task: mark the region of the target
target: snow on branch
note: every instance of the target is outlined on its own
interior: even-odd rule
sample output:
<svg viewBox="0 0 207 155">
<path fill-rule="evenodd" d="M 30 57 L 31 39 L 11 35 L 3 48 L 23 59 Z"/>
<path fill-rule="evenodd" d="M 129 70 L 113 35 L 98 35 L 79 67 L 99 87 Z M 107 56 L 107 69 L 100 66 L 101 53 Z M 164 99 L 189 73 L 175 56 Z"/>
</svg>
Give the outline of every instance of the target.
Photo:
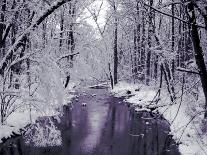
<svg viewBox="0 0 207 155">
<path fill-rule="evenodd" d="M 7 37 L 12 26 L 12 24 L 10 23 L 8 24 L 7 24 L 6 28 L 2 36 L 3 36 L 2 40 L 0 42 L 0 49 L 2 47 L 6 39 L 6 37 Z"/>
<path fill-rule="evenodd" d="M 191 23 L 181 18 L 168 13 L 162 11 L 156 8 L 145 3 L 143 4 L 148 7 L 149 7 L 155 11 L 169 17 L 171 17 L 178 20 L 184 22 L 182 23 L 190 24 L 191 24 Z M 198 25 L 198 24 L 196 26 L 201 28 L 205 28 L 203 29 L 207 28 L 203 25 Z"/>
<path fill-rule="evenodd" d="M 62 56 L 56 60 L 56 62 L 60 61 L 60 60 L 65 58 L 72 57 L 79 54 L 79 52 L 76 53 L 68 54 Z"/>
<path fill-rule="evenodd" d="M 47 17 L 51 14 L 58 8 L 67 2 L 70 2 L 72 0 L 60 0 L 60 1 L 56 3 L 44 12 L 36 21 L 33 25 L 33 29 L 34 28 L 42 23 L 45 19 Z"/>
<path fill-rule="evenodd" d="M 1 69 L 3 65 L 6 61 L 10 55 L 18 45 L 21 40 L 32 31 L 39 25 L 51 14 L 57 9 L 64 4 L 71 1 L 72 0 L 59 0 L 59 1 L 53 4 L 52 6 L 42 13 L 42 15 L 35 20 L 21 35 L 17 38 L 15 42 L 9 49 L 6 53 L 6 54 L 2 60 L 1 59 L 0 65 L 0 69 Z"/>
<path fill-rule="evenodd" d="M 175 68 L 179 71 L 184 72 L 195 74 L 201 75 L 200 74 L 199 72 L 198 72 L 186 69 L 184 68 L 179 67 Z"/>
<path fill-rule="evenodd" d="M 158 6 L 157 8 L 161 9 L 172 5 L 181 4 L 185 5 L 185 4 L 189 2 L 183 2 L 179 0 L 177 1 L 172 2 L 172 1 L 164 3 L 164 4 Z"/>
</svg>

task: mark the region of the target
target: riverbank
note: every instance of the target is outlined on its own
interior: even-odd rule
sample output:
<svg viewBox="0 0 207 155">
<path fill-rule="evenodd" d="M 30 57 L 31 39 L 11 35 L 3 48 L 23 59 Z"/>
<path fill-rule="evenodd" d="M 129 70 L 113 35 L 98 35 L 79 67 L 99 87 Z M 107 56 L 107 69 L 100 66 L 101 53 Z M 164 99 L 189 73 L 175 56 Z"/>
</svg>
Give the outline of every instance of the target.
<svg viewBox="0 0 207 155">
<path fill-rule="evenodd" d="M 6 124 L 2 125 L 0 125 L 0 143 L 4 142 L 5 141 L 9 138 L 19 135 L 21 135 L 24 131 L 25 127 L 31 124 L 30 116 L 32 116 L 32 120 L 36 121 L 35 120 L 42 115 L 35 113 L 34 115 L 34 113 L 30 115 L 30 112 L 27 110 L 23 110 L 25 111 L 17 111 L 10 115 L 6 121 Z"/>
<path fill-rule="evenodd" d="M 43 117 L 55 116 L 63 114 L 62 113 L 62 108 L 65 104 L 66 105 L 71 102 L 71 101 L 74 97 L 74 92 L 73 87 L 76 85 L 73 83 L 68 86 L 68 88 L 63 92 L 63 96 L 61 100 L 63 101 L 62 104 L 50 104 L 46 105 L 46 104 L 42 99 L 42 102 L 44 104 L 40 104 L 41 102 L 41 101 L 35 100 L 32 102 L 29 101 L 29 103 L 33 106 L 28 105 L 28 103 L 11 113 L 2 126 L 1 124 L 0 126 L 0 143 L 4 142 L 8 139 L 15 136 L 22 135 L 25 131 L 26 127 L 28 127 L 28 125 L 33 124 L 39 119 Z M 38 102 L 38 104 L 35 103 Z"/>
<path fill-rule="evenodd" d="M 146 154 L 155 155 L 159 154 L 174 155 L 180 155 L 177 146 L 169 134 L 169 125 L 163 117 L 157 118 L 149 112 L 135 112 L 134 109 L 128 106 L 124 103 L 122 98 L 118 98 L 111 95 L 110 94 L 107 89 L 101 89 L 104 87 L 93 87 L 93 89 L 81 89 L 76 92 L 76 97 L 73 101 L 73 109 L 64 108 L 64 113 L 57 121 L 53 119 L 44 118 L 35 124 L 44 128 L 40 131 L 48 131 L 47 126 L 55 125 L 54 129 L 56 129 L 58 134 L 55 139 L 54 134 L 50 132 L 43 135 L 39 134 L 45 132 L 36 132 L 36 129 L 32 130 L 31 134 L 22 136 L 12 141 L 12 145 L 6 144 L 0 147 L 0 152 L 9 152 L 3 154 L 12 155 L 11 149 L 18 154 L 35 155 L 55 154 L 63 155 L 67 154 L 74 155 L 87 155 L 91 154 L 96 155 L 129 155 Z M 57 143 L 61 142 L 61 145 L 50 146 L 47 142 L 48 140 L 51 141 L 51 136 Z M 47 144 L 43 147 L 38 144 Z M 84 102 L 86 105 L 82 106 Z M 38 141 L 34 140 L 37 138 Z M 38 145 L 34 144 L 37 142 Z"/>
<path fill-rule="evenodd" d="M 187 95 L 183 95 L 175 104 L 169 104 L 170 102 L 169 96 L 166 91 L 161 91 L 160 101 L 156 104 L 155 100 L 154 100 L 157 93 L 157 89 L 152 87 L 148 87 L 143 85 L 137 85 L 131 84 L 124 82 L 120 82 L 113 90 L 111 90 L 112 94 L 117 97 L 126 97 L 125 101 L 132 104 L 136 111 L 150 111 L 157 112 L 164 117 L 168 121 L 170 125 L 171 133 L 169 133 L 173 135 L 173 139 L 179 144 L 179 149 L 182 155 L 188 155 L 194 154 L 199 155 L 206 155 L 207 150 L 206 135 L 206 126 L 205 128 L 206 123 L 203 119 L 202 106 L 202 94 L 200 98 L 196 103 L 197 107 L 194 106 L 195 102 L 192 101 Z"/>
</svg>

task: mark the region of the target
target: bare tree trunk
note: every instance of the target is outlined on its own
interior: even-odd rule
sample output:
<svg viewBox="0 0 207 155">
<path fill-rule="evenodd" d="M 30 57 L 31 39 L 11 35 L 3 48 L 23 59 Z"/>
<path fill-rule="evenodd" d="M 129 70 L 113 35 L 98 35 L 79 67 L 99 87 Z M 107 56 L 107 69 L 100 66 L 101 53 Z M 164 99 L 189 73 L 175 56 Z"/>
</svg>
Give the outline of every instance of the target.
<svg viewBox="0 0 207 155">
<path fill-rule="evenodd" d="M 138 72 L 138 61 L 137 57 L 138 53 L 137 55 L 138 50 L 137 39 L 137 31 L 135 27 L 134 30 L 134 47 L 133 52 L 134 50 L 133 55 L 133 70 L 132 68 L 133 73 L 134 81 L 136 81 Z"/>
<path fill-rule="evenodd" d="M 151 69 L 151 50 L 150 48 L 152 47 L 152 43 L 153 27 L 153 12 L 151 11 L 154 11 L 150 8 L 149 18 L 149 22 L 148 35 L 148 50 L 147 55 L 146 66 L 147 64 L 146 68 L 147 72 L 146 70 L 146 84 L 149 85 L 150 79 L 151 75 L 150 77 Z M 153 0 L 150 0 L 150 4 L 148 5 L 153 6 Z"/>
<path fill-rule="evenodd" d="M 138 73 L 139 75 L 138 70 L 139 70 L 138 67 L 139 66 L 141 65 L 141 58 L 139 58 L 140 54 L 140 32 L 141 26 L 139 21 L 140 17 L 139 10 L 139 1 L 137 1 L 136 4 L 136 15 L 135 19 L 134 34 L 134 46 L 133 61 L 133 75 L 135 82 L 138 78 Z"/>
<path fill-rule="evenodd" d="M 146 66 L 146 62 L 144 61 L 146 61 L 145 44 L 146 38 L 145 31 L 146 33 L 145 29 L 146 23 L 145 14 L 145 10 L 142 10 L 142 34 L 141 38 L 142 36 L 141 42 L 140 49 L 141 47 L 140 58 L 141 56 L 140 60 L 141 58 L 141 64 L 137 67 L 139 67 L 140 76 L 140 80 L 144 82 L 145 78 L 145 74 L 143 72 Z"/>
<path fill-rule="evenodd" d="M 42 44 L 44 49 L 47 43 L 47 37 L 46 39 L 47 35 L 47 31 L 46 33 L 47 25 L 47 19 L 45 19 L 42 23 Z M 45 1 L 41 2 L 43 3 L 43 10 L 45 7 Z"/>
<path fill-rule="evenodd" d="M 1 6 L 0 21 L 1 22 L 0 25 L 0 46 L 1 44 L 0 49 L 2 47 L 3 43 L 2 44 L 3 38 L 3 33 L 6 27 L 4 21 L 5 23 L 5 16 L 6 4 L 6 0 L 2 0 L 4 1 L 0 2 Z"/>
<path fill-rule="evenodd" d="M 5 52 L 4 45 L 3 41 L 4 43 L 3 38 L 5 36 L 3 36 L 5 28 L 6 28 L 6 26 L 4 22 L 5 22 L 5 16 L 6 4 L 6 0 L 2 0 L 4 1 L 0 2 L 1 6 L 1 10 L 2 12 L 0 14 L 0 23 L 1 21 L 0 26 L 0 58 L 5 56 Z M 4 68 L 0 69 L 0 73 L 3 77 L 4 69 Z M 5 67 L 5 64 L 4 65 Z"/>
<path fill-rule="evenodd" d="M 118 21 L 117 17 L 115 17 L 114 30 L 114 84 L 116 85 L 118 82 Z M 116 7 L 114 4 L 114 9 L 116 12 Z"/>
<path fill-rule="evenodd" d="M 157 54 L 155 56 L 154 69 L 154 77 L 155 81 L 157 81 L 158 75 L 158 60 L 159 58 Z"/>
<path fill-rule="evenodd" d="M 76 2 L 71 2 L 67 5 L 69 5 L 69 24 L 68 22 L 69 32 L 67 34 L 67 45 L 68 51 L 71 55 L 70 57 L 67 58 L 68 63 L 70 63 L 70 67 L 74 67 L 73 66 L 74 55 L 71 54 L 73 54 L 75 49 L 75 45 L 74 32 L 74 23 L 73 23 L 74 21 L 76 9 Z M 70 80 L 70 75 L 69 71 L 67 71 L 66 76 L 66 82 L 65 87 L 66 89 L 68 85 Z"/>
<path fill-rule="evenodd" d="M 175 47 L 175 20 L 176 19 L 172 18 L 172 50 L 171 48 L 172 52 L 173 54 L 175 50 L 174 51 Z M 172 78 L 174 78 L 175 68 L 175 60 L 173 57 L 172 62 Z M 174 0 L 172 0 L 172 9 L 171 7 L 172 11 L 172 16 L 174 16 L 175 12 L 175 7 Z"/>
<path fill-rule="evenodd" d="M 114 84 L 112 75 L 111 71 L 110 62 L 108 65 L 109 70 L 109 74 L 112 90 L 114 88 Z"/>
<path fill-rule="evenodd" d="M 74 25 L 73 21 L 74 23 L 75 13 L 75 8 L 76 10 L 75 5 L 75 3 L 70 2 L 69 5 L 69 15 L 70 17 L 69 22 L 69 26 L 68 41 L 68 49 L 71 53 L 71 55 L 74 51 L 75 47 L 74 32 L 73 27 L 74 29 L 73 25 Z M 71 62 L 73 59 L 73 57 L 71 57 Z"/>
<path fill-rule="evenodd" d="M 188 6 L 189 19 L 192 26 L 191 29 L 191 35 L 194 48 L 196 64 L 197 64 L 199 70 L 200 76 L 201 81 L 203 90 L 205 97 L 205 109 L 207 109 L 207 74 L 206 67 L 203 55 L 204 54 L 202 48 L 200 44 L 200 39 L 198 29 L 196 23 L 196 19 L 194 7 L 193 2 L 190 2 Z M 206 110 L 204 117 L 207 118 L 207 112 Z"/>
<path fill-rule="evenodd" d="M 61 10 L 60 17 L 60 34 L 59 47 L 59 51 L 62 52 L 63 40 L 63 35 L 64 25 L 63 27 L 64 23 L 64 10 L 65 9 Z"/>
</svg>

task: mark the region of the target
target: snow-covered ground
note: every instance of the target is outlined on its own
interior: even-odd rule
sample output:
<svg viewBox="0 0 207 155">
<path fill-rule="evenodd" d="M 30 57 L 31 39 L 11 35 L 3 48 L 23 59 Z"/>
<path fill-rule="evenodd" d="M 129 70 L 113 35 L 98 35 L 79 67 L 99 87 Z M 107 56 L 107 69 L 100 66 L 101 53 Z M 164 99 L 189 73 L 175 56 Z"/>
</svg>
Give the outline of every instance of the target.
<svg viewBox="0 0 207 155">
<path fill-rule="evenodd" d="M 21 134 L 22 128 L 24 131 L 24 129 L 27 125 L 35 123 L 36 120 L 44 116 L 54 116 L 61 114 L 61 112 L 62 106 L 67 104 L 70 103 L 70 102 L 74 96 L 73 93 L 74 90 L 72 89 L 75 87 L 75 83 L 70 83 L 72 84 L 69 84 L 68 88 L 63 91 L 61 99 L 63 103 L 59 104 L 53 103 L 51 101 L 51 104 L 47 104 L 47 102 L 42 102 L 42 103 L 38 101 L 39 102 L 33 101 L 31 104 L 31 112 L 29 102 L 27 102 L 25 101 L 26 104 L 12 113 L 8 117 L 3 125 L 0 124 L 0 144 L 4 138 L 6 139 L 11 137 L 12 135 Z M 55 101 L 55 99 L 52 100 Z"/>
<path fill-rule="evenodd" d="M 137 111 L 144 110 L 149 110 L 149 107 L 159 107 L 155 109 L 161 114 L 169 121 L 171 129 L 171 133 L 176 141 L 180 144 L 179 149 L 182 155 L 207 155 L 207 122 L 203 118 L 203 104 L 202 100 L 203 98 L 202 93 L 199 98 L 196 102 L 190 97 L 186 94 L 185 94 L 177 99 L 175 104 L 171 104 L 167 90 L 161 90 L 161 100 L 156 104 L 153 102 L 151 102 L 154 98 L 157 92 L 156 88 L 144 86 L 145 85 L 132 84 L 124 82 L 120 82 L 111 92 L 117 97 L 126 96 L 126 101 L 133 104 L 133 105 Z"/>
<path fill-rule="evenodd" d="M 27 126 L 27 125 L 31 123 L 30 118 L 31 115 L 32 117 L 33 118 L 31 119 L 36 120 L 39 114 L 40 117 L 40 114 L 36 113 L 32 113 L 30 116 L 30 112 L 27 110 L 21 111 L 19 110 L 15 112 L 10 115 L 6 121 L 6 124 L 4 125 L 0 125 L 0 143 L 2 142 L 2 138 L 6 138 L 6 139 L 10 137 L 15 133 L 16 134 L 21 134 L 20 128 L 21 129 L 22 129 Z"/>
</svg>

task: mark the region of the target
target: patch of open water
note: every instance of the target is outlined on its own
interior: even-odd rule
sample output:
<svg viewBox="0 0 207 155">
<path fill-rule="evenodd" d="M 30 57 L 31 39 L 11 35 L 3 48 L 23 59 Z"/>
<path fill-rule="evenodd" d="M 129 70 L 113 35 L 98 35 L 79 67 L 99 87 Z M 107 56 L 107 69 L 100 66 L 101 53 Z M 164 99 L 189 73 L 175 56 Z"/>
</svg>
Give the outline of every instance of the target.
<svg viewBox="0 0 207 155">
<path fill-rule="evenodd" d="M 29 137 L 24 136 L 9 140 L 5 143 L 0 145 L 0 155 L 180 155 L 178 147 L 173 140 L 171 135 L 169 135 L 170 130 L 167 121 L 161 118 L 158 119 L 155 114 L 152 114 L 148 112 L 141 112 L 137 113 L 125 104 L 123 104 L 121 99 L 110 96 L 105 89 L 90 89 L 85 91 L 80 92 L 78 99 L 74 100 L 74 104 L 72 112 L 69 107 L 65 106 L 63 115 L 59 121 L 52 119 L 54 123 L 48 123 L 48 121 L 44 121 L 38 122 L 43 128 L 49 124 L 55 124 L 55 130 L 61 135 L 55 136 L 55 131 L 51 136 L 51 132 L 47 130 L 48 135 L 44 136 L 44 141 L 49 141 L 56 140 L 51 137 L 58 137 L 57 141 L 63 143 L 58 146 L 47 146 L 43 147 L 25 144 L 25 138 Z M 30 134 L 30 138 L 35 138 L 34 134 Z M 86 106 L 83 106 L 82 103 L 86 103 Z"/>
</svg>

